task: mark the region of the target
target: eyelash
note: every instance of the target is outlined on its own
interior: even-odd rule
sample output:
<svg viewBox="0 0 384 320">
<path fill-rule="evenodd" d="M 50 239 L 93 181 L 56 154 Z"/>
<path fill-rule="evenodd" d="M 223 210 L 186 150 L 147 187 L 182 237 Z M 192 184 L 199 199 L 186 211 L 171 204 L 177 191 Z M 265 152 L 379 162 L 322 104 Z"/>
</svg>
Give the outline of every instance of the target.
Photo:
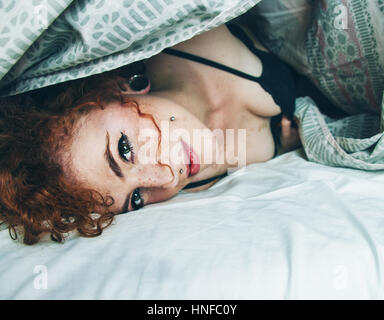
<svg viewBox="0 0 384 320">
<path fill-rule="evenodd" d="M 127 136 L 123 133 L 121 131 L 121 136 L 118 143 L 118 151 L 121 158 L 125 161 L 134 163 L 134 155 L 135 155 L 133 147 Z M 129 160 L 125 155 L 128 153 L 130 153 L 130 155 Z M 128 148 L 128 150 L 125 149 Z"/>
<path fill-rule="evenodd" d="M 121 158 L 125 161 L 134 163 L 134 155 L 135 155 L 133 147 L 127 136 L 123 133 L 121 131 L 121 136 L 118 143 L 118 151 Z M 143 198 L 141 197 L 140 188 L 136 188 L 133 192 L 130 200 L 132 209 L 137 210 L 143 207 L 144 205 Z M 125 155 L 130 152 L 130 157 L 128 160 Z M 135 203 L 135 200 L 140 201 L 139 205 Z"/>
<path fill-rule="evenodd" d="M 140 188 L 138 188 L 133 191 L 131 199 L 131 205 L 133 209 L 133 210 L 137 210 L 143 207 L 144 206 L 144 202 L 142 197 L 141 196 L 140 192 Z M 136 205 L 134 199 L 136 194 L 139 198 L 138 200 L 140 200 L 140 204 Z"/>
</svg>

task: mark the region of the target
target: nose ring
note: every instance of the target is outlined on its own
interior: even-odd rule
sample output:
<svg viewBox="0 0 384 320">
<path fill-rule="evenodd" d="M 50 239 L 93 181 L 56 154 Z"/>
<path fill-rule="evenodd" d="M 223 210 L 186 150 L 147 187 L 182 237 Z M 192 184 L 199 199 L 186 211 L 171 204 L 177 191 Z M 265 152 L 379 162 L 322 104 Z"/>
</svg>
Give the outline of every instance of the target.
<svg viewBox="0 0 384 320">
<path fill-rule="evenodd" d="M 183 174 L 183 169 L 180 169 L 179 172 L 181 174 Z"/>
</svg>

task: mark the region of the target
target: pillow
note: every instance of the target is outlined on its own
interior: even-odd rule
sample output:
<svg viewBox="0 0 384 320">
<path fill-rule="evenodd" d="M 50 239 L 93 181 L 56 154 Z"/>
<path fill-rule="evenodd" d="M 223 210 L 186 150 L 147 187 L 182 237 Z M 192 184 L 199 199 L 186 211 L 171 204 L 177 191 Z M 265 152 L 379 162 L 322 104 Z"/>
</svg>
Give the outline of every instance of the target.
<svg viewBox="0 0 384 320">
<path fill-rule="evenodd" d="M 60 1 L 40 0 L 31 1 L 13 0 L 5 4 L 0 0 L 0 14 L 2 18 L 0 25 L 0 85 L 1 95 L 11 95 L 43 87 L 108 71 L 152 56 L 171 46 L 191 38 L 195 35 L 213 28 L 244 13 L 261 0 L 131 0 L 112 1 L 98 0 L 64 0 Z"/>
<path fill-rule="evenodd" d="M 354 0 L 347 1 L 339 0 L 326 0 L 322 1 L 300 0 L 291 1 L 281 0 L 268 0 L 261 3 L 247 13 L 254 24 L 253 30 L 259 31 L 259 38 L 268 49 L 290 64 L 296 70 L 310 79 L 313 83 L 335 106 L 340 108 L 348 114 L 354 114 L 368 112 L 377 114 L 381 113 L 381 101 L 384 84 L 384 1 Z"/>
</svg>

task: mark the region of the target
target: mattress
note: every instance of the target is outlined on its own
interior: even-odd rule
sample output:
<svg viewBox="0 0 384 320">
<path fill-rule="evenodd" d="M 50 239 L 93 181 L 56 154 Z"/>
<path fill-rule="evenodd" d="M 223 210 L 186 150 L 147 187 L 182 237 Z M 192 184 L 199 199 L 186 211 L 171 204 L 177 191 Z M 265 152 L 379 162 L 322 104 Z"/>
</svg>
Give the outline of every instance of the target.
<svg viewBox="0 0 384 320">
<path fill-rule="evenodd" d="M 117 216 L 114 223 L 97 238 L 82 238 L 72 234 L 61 244 L 45 240 L 33 246 L 26 246 L 9 238 L 8 230 L 0 231 L 0 299 L 383 299 L 384 203 L 382 192 L 384 188 L 384 174 L 345 168 L 330 167 L 308 161 L 302 148 L 274 158 L 266 163 L 253 164 L 232 173 L 207 190 L 196 193 L 181 192 L 169 201 L 150 205 L 138 211 Z"/>
</svg>

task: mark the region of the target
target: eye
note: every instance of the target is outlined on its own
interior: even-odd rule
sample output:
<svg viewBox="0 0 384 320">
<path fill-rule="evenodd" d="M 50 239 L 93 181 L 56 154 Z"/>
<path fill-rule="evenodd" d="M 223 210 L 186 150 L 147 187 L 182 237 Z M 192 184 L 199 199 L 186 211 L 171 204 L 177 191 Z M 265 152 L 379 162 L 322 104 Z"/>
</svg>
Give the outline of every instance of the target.
<svg viewBox="0 0 384 320">
<path fill-rule="evenodd" d="M 143 207 L 144 206 L 144 202 L 140 194 L 140 189 L 138 188 L 136 189 L 135 189 L 132 195 L 131 200 L 131 205 L 133 209 L 133 210 L 137 210 Z"/>
<path fill-rule="evenodd" d="M 118 151 L 121 158 L 126 161 L 134 163 L 134 153 L 133 148 L 128 138 L 125 134 L 121 132 L 121 136 L 118 143 Z"/>
</svg>

